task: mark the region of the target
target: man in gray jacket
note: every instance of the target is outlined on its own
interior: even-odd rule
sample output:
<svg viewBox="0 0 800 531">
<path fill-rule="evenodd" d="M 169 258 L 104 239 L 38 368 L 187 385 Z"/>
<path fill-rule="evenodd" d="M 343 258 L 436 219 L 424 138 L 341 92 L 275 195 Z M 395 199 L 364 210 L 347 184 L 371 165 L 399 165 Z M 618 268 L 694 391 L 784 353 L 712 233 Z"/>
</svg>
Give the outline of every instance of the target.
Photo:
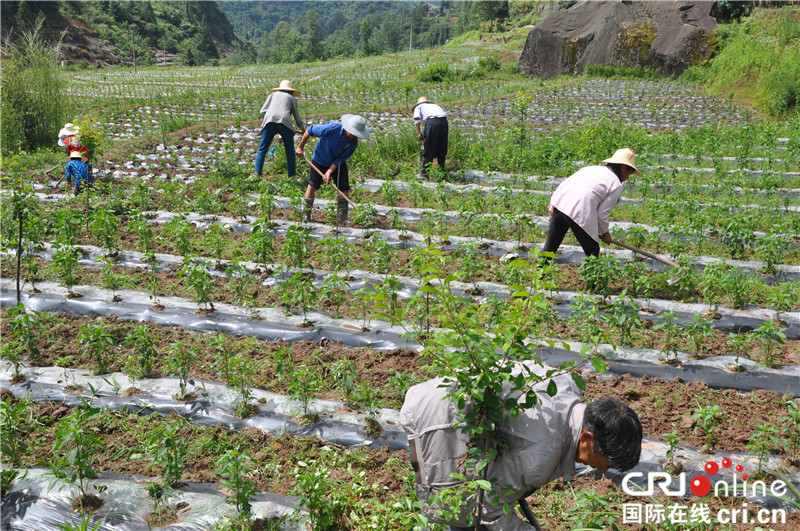
<svg viewBox="0 0 800 531">
<path fill-rule="evenodd" d="M 260 128 L 261 133 L 260 142 L 256 156 L 254 172 L 255 177 L 261 177 L 266 153 L 276 134 L 280 135 L 283 143 L 287 161 L 287 174 L 289 178 L 295 177 L 296 167 L 296 160 L 294 146 L 294 131 L 291 121 L 293 117 L 301 132 L 305 132 L 305 127 L 299 112 L 296 98 L 302 93 L 294 88 L 290 80 L 282 80 L 279 87 L 273 88 L 272 92 L 263 105 L 260 111 L 262 122 Z"/>
<path fill-rule="evenodd" d="M 624 471 L 638 465 L 641 450 L 642 428 L 636 413 L 616 398 L 603 398 L 586 405 L 581 403 L 582 392 L 567 373 L 552 377 L 559 391 L 552 398 L 545 392 L 550 379 L 534 385 L 539 401 L 533 408 L 525 410 L 516 418 L 509 418 L 498 425 L 494 436 L 504 441 L 497 458 L 489 465 L 487 477 L 493 479 L 494 492 L 483 496 L 481 523 L 488 531 L 522 531 L 536 529 L 517 517 L 516 513 L 504 514 L 503 503 L 511 505 L 547 483 L 561 476 L 566 481 L 574 474 L 576 461 L 591 466 L 604 473 L 609 467 Z M 452 488 L 460 483 L 450 475 L 465 472 L 463 464 L 471 438 L 458 427 L 464 413 L 447 396 L 454 388 L 439 377 L 410 388 L 401 411 L 400 421 L 408 436 L 412 466 L 415 470 L 418 497 L 425 507 L 423 513 L 431 522 L 450 525 L 452 529 L 470 529 L 469 518 L 474 509 L 475 500 L 472 496 L 464 502 L 461 513 L 448 521 L 437 514 L 437 507 L 431 504 L 431 497 L 443 489 Z M 529 361 L 523 363 L 527 370 L 542 377 L 552 368 Z M 511 397 L 508 385 L 502 399 Z M 518 365 L 516 373 L 523 369 Z"/>
</svg>

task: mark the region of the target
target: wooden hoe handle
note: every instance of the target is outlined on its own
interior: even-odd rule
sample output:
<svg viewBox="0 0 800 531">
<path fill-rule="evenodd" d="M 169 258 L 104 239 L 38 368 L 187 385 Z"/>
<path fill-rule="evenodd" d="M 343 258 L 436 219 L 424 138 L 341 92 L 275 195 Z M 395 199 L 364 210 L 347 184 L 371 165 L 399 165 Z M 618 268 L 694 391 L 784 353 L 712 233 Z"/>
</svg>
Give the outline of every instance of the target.
<svg viewBox="0 0 800 531">
<path fill-rule="evenodd" d="M 354 208 L 358 208 L 358 205 L 354 202 L 337 187 L 335 183 L 331 179 L 330 185 L 335 189 L 338 194 L 342 197 Z M 302 157 L 320 176 L 324 178 L 323 174 L 313 163 L 313 162 L 307 159 L 303 153 Z"/>
<path fill-rule="evenodd" d="M 668 259 L 661 257 L 649 252 L 616 240 L 612 239 L 611 243 L 647 257 L 675 268 L 679 267 L 678 264 Z"/>
</svg>

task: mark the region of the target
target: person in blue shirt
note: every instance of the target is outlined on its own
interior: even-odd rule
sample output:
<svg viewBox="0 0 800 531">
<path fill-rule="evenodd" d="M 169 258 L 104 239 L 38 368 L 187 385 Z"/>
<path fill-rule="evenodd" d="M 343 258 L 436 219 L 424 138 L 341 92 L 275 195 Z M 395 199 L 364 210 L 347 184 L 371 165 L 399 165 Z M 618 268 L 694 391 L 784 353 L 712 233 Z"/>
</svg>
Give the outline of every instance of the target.
<svg viewBox="0 0 800 531">
<path fill-rule="evenodd" d="M 365 119 L 359 115 L 344 114 L 340 121 L 330 121 L 325 124 L 309 126 L 304 133 L 296 150 L 297 156 L 304 157 L 304 147 L 311 135 L 320 138 L 313 152 L 312 163 L 319 171 L 311 167 L 305 194 L 305 221 L 310 221 L 316 191 L 320 188 L 323 183 L 334 183 L 341 192 L 349 197 L 350 188 L 347 161 L 357 149 L 359 139 L 368 139 L 371 135 Z M 337 223 L 343 223 L 348 219 L 349 205 L 346 199 L 340 196 L 337 199 Z"/>
<path fill-rule="evenodd" d="M 93 183 L 93 179 L 89 171 L 89 166 L 86 159 L 80 151 L 71 151 L 70 158 L 65 167 L 65 180 L 72 185 L 74 196 L 79 196 L 85 185 L 90 187 Z"/>
</svg>

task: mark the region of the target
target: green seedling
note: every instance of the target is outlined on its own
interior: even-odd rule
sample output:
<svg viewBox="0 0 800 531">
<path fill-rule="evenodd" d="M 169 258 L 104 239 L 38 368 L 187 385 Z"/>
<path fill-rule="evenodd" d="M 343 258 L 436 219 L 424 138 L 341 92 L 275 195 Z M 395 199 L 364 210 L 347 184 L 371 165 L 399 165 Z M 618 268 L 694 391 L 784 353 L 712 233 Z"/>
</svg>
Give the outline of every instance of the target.
<svg viewBox="0 0 800 531">
<path fill-rule="evenodd" d="M 315 399 L 319 392 L 324 388 L 324 384 L 319 374 L 315 369 L 304 364 L 296 366 L 291 374 L 288 385 L 288 394 L 291 399 L 300 402 L 302 409 L 302 419 L 313 422 L 316 418 L 316 415 L 310 413 L 309 408 L 311 401 Z"/>
<path fill-rule="evenodd" d="M 273 232 L 275 225 L 270 219 L 268 214 L 253 223 L 252 232 L 246 243 L 246 247 L 251 251 L 256 262 L 266 268 L 267 263 L 271 261 L 275 253 L 274 244 L 274 234 Z"/>
<path fill-rule="evenodd" d="M 75 296 L 72 290 L 73 286 L 77 284 L 76 274 L 76 270 L 78 266 L 78 260 L 81 252 L 77 249 L 68 245 L 60 244 L 56 245 L 57 252 L 54 255 L 53 259 L 62 282 L 67 289 L 67 296 Z"/>
<path fill-rule="evenodd" d="M 190 348 L 185 346 L 183 340 L 179 340 L 171 343 L 167 350 L 169 353 L 166 359 L 166 363 L 167 369 L 171 375 L 176 375 L 179 379 L 180 392 L 175 395 L 176 400 L 184 400 L 187 396 L 186 390 L 188 385 L 195 385 L 193 380 L 189 377 L 193 366 L 198 360 L 197 352 L 195 347 Z"/>
<path fill-rule="evenodd" d="M 177 487 L 183 475 L 190 437 L 188 436 L 180 437 L 181 423 L 173 423 L 168 425 L 155 427 L 147 445 L 147 450 L 151 463 L 147 470 L 159 470 L 162 480 L 161 484 L 169 490 Z"/>
<path fill-rule="evenodd" d="M 700 422 L 695 426 L 695 430 L 702 432 L 705 442 L 701 450 L 706 453 L 714 453 L 714 447 L 718 440 L 716 431 L 722 420 L 723 411 L 718 405 L 706 406 L 695 409 L 692 418 Z"/>
<path fill-rule="evenodd" d="M 98 435 L 98 428 L 91 425 L 100 412 L 100 408 L 93 408 L 85 404 L 76 408 L 73 414 L 61 419 L 58 423 L 53 450 L 54 459 L 51 465 L 51 471 L 55 477 L 77 486 L 80 494 L 76 500 L 75 504 L 82 507 L 83 501 L 89 494 L 89 480 L 96 476 L 96 472 L 93 467 L 97 453 L 105 446 Z"/>
<path fill-rule="evenodd" d="M 230 490 L 231 494 L 227 501 L 235 506 L 240 520 L 245 521 L 249 519 L 251 514 L 253 496 L 260 493 L 248 476 L 253 469 L 252 465 L 253 461 L 250 455 L 237 448 L 228 450 L 217 460 L 215 464 L 222 479 L 222 485 Z"/>
<path fill-rule="evenodd" d="M 786 405 L 788 409 L 788 414 L 778 419 L 778 422 L 784 427 L 783 431 L 784 435 L 783 442 L 788 455 L 792 462 L 796 463 L 798 459 L 798 449 L 800 449 L 800 404 L 792 400 L 787 400 Z"/>
<path fill-rule="evenodd" d="M 770 423 L 766 423 L 755 427 L 751 436 L 745 445 L 747 450 L 758 455 L 758 467 L 756 473 L 756 477 L 761 477 L 763 464 L 768 461 L 770 454 L 774 454 L 780 446 L 779 435 L 780 431 L 778 427 Z"/>
<path fill-rule="evenodd" d="M 339 359 L 330 366 L 330 377 L 333 382 L 334 388 L 338 388 L 343 392 L 346 404 L 352 407 L 354 403 L 352 395 L 356 385 L 358 376 L 355 364 L 353 361 L 346 359 Z"/>
<path fill-rule="evenodd" d="M 99 324 L 89 324 L 82 327 L 77 337 L 77 342 L 84 345 L 82 352 L 82 356 L 94 357 L 96 365 L 95 370 L 95 374 L 103 374 L 107 372 L 108 366 L 108 356 L 110 349 L 116 345 L 117 341 L 115 336 L 111 334 L 109 325 Z"/>
<path fill-rule="evenodd" d="M 12 398 L 7 398 L 0 402 L 0 419 L 3 431 L 3 436 L 0 440 L 0 451 L 4 462 L 16 467 L 21 466 L 27 451 L 26 439 L 30 426 L 30 410 L 28 402 L 24 400 L 12 400 Z"/>
<path fill-rule="evenodd" d="M 153 371 L 153 365 L 158 355 L 156 348 L 154 337 L 146 327 L 142 326 L 136 326 L 125 338 L 123 343 L 131 349 L 131 355 L 126 362 L 126 371 L 132 380 L 150 377 Z"/>
</svg>

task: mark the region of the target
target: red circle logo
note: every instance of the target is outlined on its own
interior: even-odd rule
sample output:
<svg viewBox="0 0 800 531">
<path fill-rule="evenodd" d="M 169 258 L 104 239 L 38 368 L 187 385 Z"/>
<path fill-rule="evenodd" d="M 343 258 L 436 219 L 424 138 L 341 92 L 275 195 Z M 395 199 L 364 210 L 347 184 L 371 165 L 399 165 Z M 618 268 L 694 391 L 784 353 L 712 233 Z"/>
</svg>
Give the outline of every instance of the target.
<svg viewBox="0 0 800 531">
<path fill-rule="evenodd" d="M 705 496 L 710 493 L 711 487 L 711 482 L 707 477 L 703 476 L 698 476 L 691 480 L 690 489 L 693 494 L 699 497 Z"/>
<path fill-rule="evenodd" d="M 725 457 L 722 461 L 722 466 L 725 468 L 730 468 L 732 464 L 732 462 L 730 459 L 726 458 Z"/>
<path fill-rule="evenodd" d="M 714 475 L 719 471 L 719 467 L 717 463 L 712 461 L 706 463 L 705 468 L 704 468 L 706 473 L 710 475 Z"/>
</svg>

